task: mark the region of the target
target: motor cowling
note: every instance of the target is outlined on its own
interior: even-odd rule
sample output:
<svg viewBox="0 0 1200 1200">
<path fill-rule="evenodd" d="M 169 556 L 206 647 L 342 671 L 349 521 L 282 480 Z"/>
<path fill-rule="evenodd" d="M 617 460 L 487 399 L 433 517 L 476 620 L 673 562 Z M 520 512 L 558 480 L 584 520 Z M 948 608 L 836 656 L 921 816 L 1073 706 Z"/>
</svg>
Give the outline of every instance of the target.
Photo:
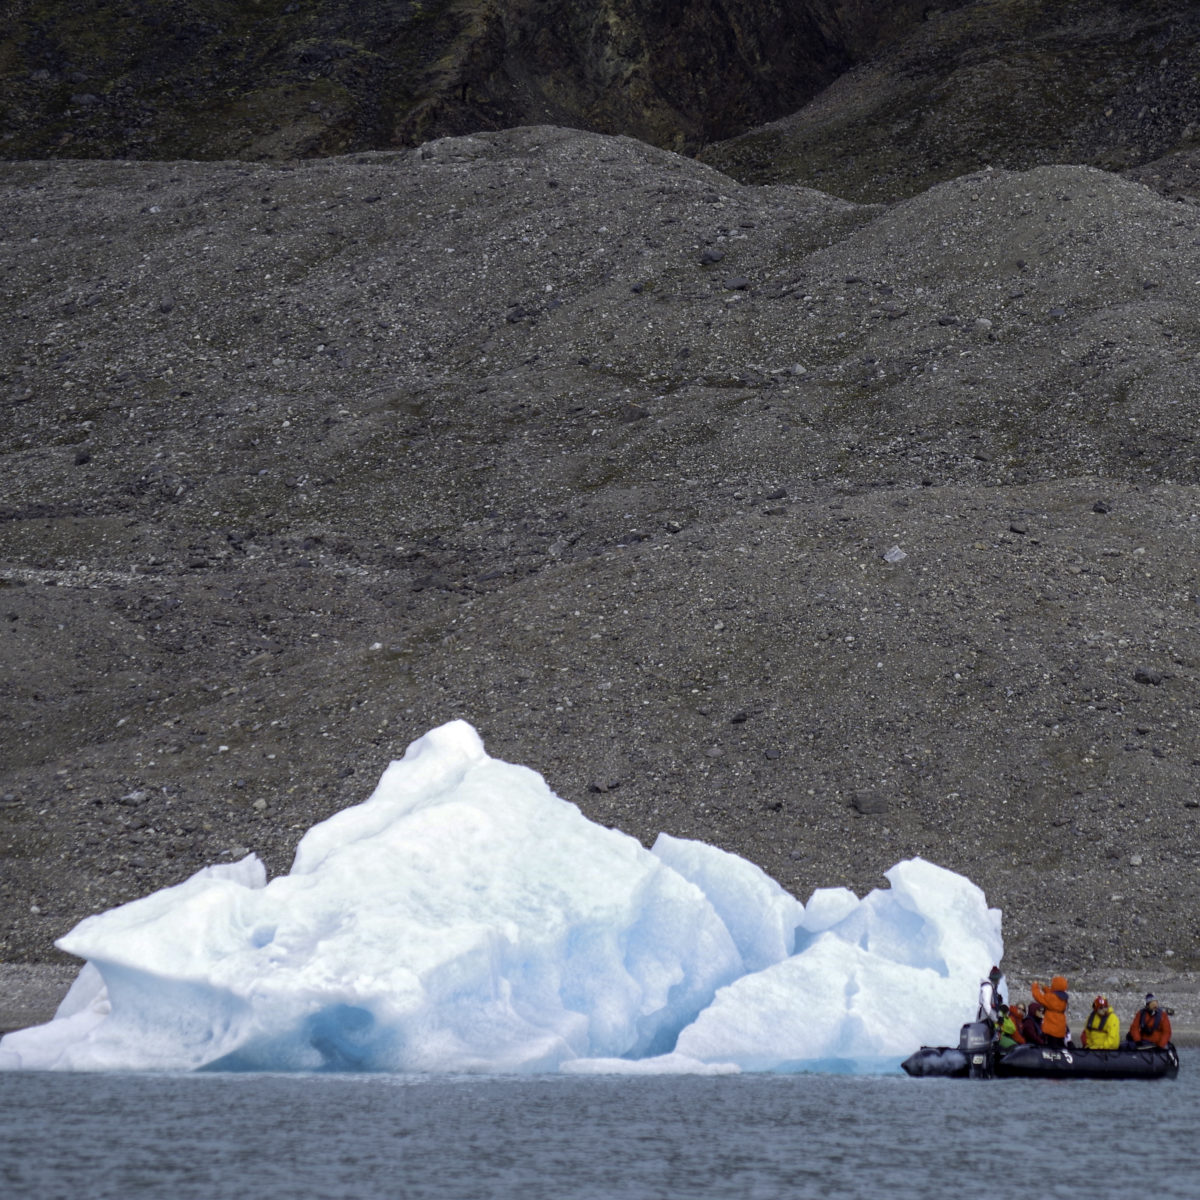
<svg viewBox="0 0 1200 1200">
<path fill-rule="evenodd" d="M 969 1078 L 992 1078 L 994 1074 L 995 1046 L 994 1031 L 990 1022 L 983 1021 L 965 1023 L 961 1028 L 959 1048 L 967 1058 Z"/>
</svg>

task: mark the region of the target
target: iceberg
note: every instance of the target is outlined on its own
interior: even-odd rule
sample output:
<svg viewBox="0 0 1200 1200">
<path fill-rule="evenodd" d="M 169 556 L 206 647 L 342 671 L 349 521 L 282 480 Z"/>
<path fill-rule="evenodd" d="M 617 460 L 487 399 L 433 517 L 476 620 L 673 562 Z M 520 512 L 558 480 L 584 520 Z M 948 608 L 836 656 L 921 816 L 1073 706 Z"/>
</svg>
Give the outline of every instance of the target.
<svg viewBox="0 0 1200 1200">
<path fill-rule="evenodd" d="M 456 720 L 424 734 L 385 770 L 371 797 L 311 828 L 300 841 L 290 873 L 270 880 L 257 857 L 206 868 L 179 884 L 84 920 L 56 944 L 86 963 L 51 1022 L 0 1039 L 0 1069 L 650 1073 L 838 1069 L 899 1059 L 924 1042 L 948 1041 L 973 1014 L 979 981 L 1001 956 L 1000 915 L 969 880 L 917 858 L 888 870 L 889 887 L 859 899 L 847 888 L 819 889 L 805 906 L 751 862 L 708 844 L 661 835 L 650 850 L 623 833 L 594 824 L 529 768 L 492 759 L 469 723 Z"/>
<path fill-rule="evenodd" d="M 979 888 L 965 879 L 919 858 L 898 864 L 885 873 L 891 890 L 876 890 L 846 910 L 844 897 L 830 897 L 845 914 L 827 928 L 825 904 L 810 904 L 822 932 L 800 952 L 764 970 L 743 976 L 723 990 L 679 1037 L 677 1053 L 703 1061 L 733 1060 L 746 1070 L 810 1069 L 818 1062 L 826 1069 L 854 1070 L 857 1065 L 899 1060 L 923 1044 L 956 1044 L 959 1026 L 975 1017 L 979 981 L 1000 958 L 999 914 L 987 908 Z"/>
</svg>

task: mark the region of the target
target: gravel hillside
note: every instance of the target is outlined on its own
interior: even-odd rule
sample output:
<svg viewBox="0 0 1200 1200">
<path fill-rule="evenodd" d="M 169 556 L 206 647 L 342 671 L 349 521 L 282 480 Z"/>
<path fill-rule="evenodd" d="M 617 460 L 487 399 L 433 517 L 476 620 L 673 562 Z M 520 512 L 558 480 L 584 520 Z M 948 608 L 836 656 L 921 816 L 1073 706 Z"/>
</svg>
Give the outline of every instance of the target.
<svg viewBox="0 0 1200 1200">
<path fill-rule="evenodd" d="M 661 829 L 747 855 L 803 898 L 817 885 L 878 886 L 888 865 L 916 853 L 970 875 L 1004 911 L 1009 971 L 1168 981 L 1198 964 L 1198 636 L 1200 220 L 1196 210 L 1118 176 L 1079 166 L 976 172 L 892 205 L 857 205 L 795 185 L 753 186 L 633 140 L 538 127 L 290 166 L 59 161 L 0 165 L 0 258 L 8 317 L 0 331 L 0 731 L 0 959 L 53 963 L 52 942 L 82 916 L 253 848 L 281 872 L 302 829 L 369 792 L 385 764 L 431 725 L 465 716 L 496 756 L 531 765 L 591 816 L 649 841 Z"/>
<path fill-rule="evenodd" d="M 1200 191 L 1200 10 L 1189 0 L 971 0 L 965 4 L 933 8 L 897 42 L 844 74 L 806 105 L 774 121 L 706 148 L 704 158 L 744 182 L 802 182 L 857 201 L 889 200 L 921 193 L 934 184 L 988 166 L 1011 169 L 1066 163 L 1086 164 L 1143 177 L 1168 194 L 1196 198 Z"/>
</svg>

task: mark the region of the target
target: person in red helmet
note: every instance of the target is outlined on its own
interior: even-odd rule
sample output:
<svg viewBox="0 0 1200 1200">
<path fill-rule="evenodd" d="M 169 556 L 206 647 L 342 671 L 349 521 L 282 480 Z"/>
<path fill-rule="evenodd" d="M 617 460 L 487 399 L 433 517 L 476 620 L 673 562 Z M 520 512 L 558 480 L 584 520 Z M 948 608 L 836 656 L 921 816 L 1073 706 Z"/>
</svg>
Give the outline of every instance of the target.
<svg viewBox="0 0 1200 1200">
<path fill-rule="evenodd" d="M 1068 980 L 1059 974 L 1052 978 L 1049 990 L 1045 989 L 1038 980 L 1033 980 L 1031 988 L 1034 999 L 1044 1006 L 1042 1029 L 1047 1045 L 1060 1048 L 1066 1046 L 1069 1031 L 1067 1026 L 1066 1013 L 1069 1001 Z"/>
<path fill-rule="evenodd" d="M 1085 1049 L 1106 1050 L 1118 1049 L 1120 1042 L 1120 1020 L 1110 1006 L 1107 996 L 1099 995 L 1093 1001 L 1092 1010 L 1087 1019 L 1082 1036 L 1082 1043 Z"/>
<path fill-rule="evenodd" d="M 1168 1014 L 1159 1005 L 1153 994 L 1147 994 L 1144 1005 L 1133 1018 L 1128 1035 L 1129 1041 L 1140 1048 L 1165 1047 L 1171 1042 L 1171 1024 Z"/>
</svg>

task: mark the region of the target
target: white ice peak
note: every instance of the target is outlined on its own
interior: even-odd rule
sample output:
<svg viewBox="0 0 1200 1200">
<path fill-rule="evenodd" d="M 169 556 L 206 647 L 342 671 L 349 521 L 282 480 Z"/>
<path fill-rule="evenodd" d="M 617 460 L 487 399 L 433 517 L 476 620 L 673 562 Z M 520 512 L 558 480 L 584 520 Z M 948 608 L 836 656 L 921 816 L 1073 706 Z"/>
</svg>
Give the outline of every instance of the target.
<svg viewBox="0 0 1200 1200">
<path fill-rule="evenodd" d="M 84 920 L 57 944 L 89 964 L 51 1023 L 0 1040 L 0 1068 L 245 1069 L 538 1072 L 566 1070 L 796 1069 L 807 1064 L 899 1058 L 920 1044 L 947 1040 L 974 1014 L 976 982 L 1001 955 L 1000 917 L 971 882 L 916 858 L 888 871 L 891 887 L 859 900 L 846 889 L 821 889 L 806 908 L 750 862 L 714 847 L 661 835 L 652 852 L 630 837 L 590 822 L 531 770 L 490 758 L 472 726 L 457 720 L 427 733 L 386 769 L 372 797 L 310 829 L 298 846 L 292 871 L 269 882 L 258 858 L 202 871 L 183 883 Z"/>
</svg>

